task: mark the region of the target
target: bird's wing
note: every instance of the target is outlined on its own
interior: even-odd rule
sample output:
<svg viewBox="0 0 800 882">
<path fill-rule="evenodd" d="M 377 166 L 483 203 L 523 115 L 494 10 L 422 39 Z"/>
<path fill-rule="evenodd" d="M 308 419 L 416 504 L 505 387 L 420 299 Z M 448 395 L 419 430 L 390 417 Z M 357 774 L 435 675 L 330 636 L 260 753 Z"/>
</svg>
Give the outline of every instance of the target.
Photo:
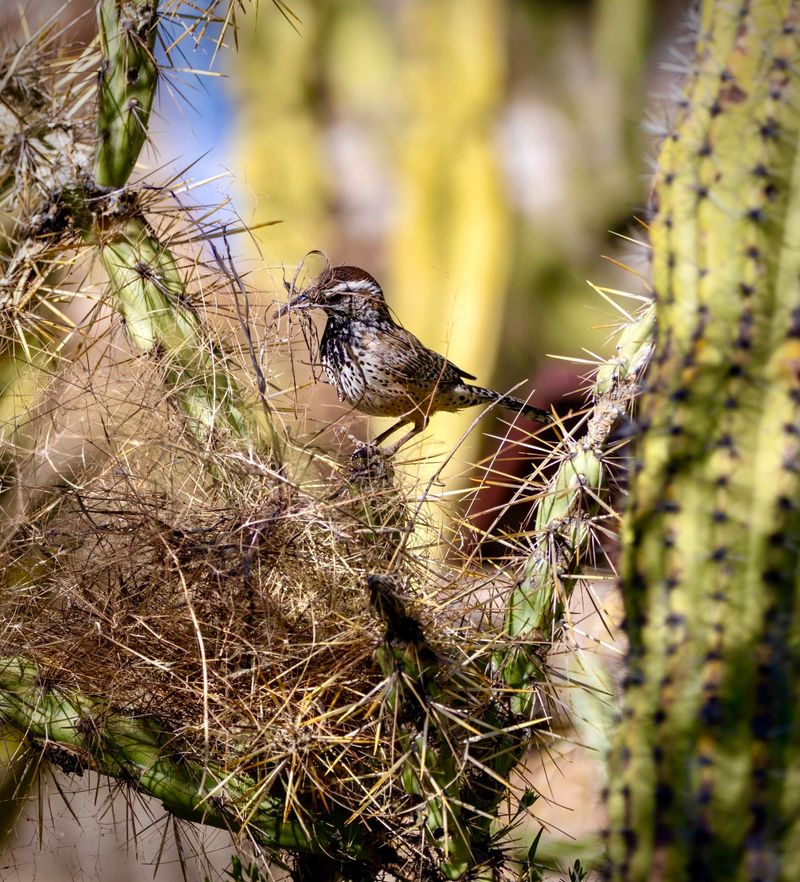
<svg viewBox="0 0 800 882">
<path fill-rule="evenodd" d="M 424 346 L 415 335 L 404 328 L 398 326 L 392 329 L 391 333 L 399 345 L 392 349 L 396 356 L 404 361 L 412 371 L 416 367 L 430 376 L 434 381 L 446 384 L 457 383 L 462 379 L 476 380 L 475 376 L 458 367 L 443 356 Z"/>
<path fill-rule="evenodd" d="M 448 360 L 446 360 L 448 365 L 455 370 L 458 374 L 460 378 L 464 379 L 477 380 L 476 376 L 469 373 L 458 367 Z"/>
</svg>

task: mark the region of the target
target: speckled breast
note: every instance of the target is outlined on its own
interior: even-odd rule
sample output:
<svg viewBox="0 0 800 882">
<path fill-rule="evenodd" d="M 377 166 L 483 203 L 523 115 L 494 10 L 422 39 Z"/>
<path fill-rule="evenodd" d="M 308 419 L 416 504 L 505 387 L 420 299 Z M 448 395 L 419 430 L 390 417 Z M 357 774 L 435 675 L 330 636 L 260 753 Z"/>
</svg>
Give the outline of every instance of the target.
<svg viewBox="0 0 800 882">
<path fill-rule="evenodd" d="M 323 336 L 320 347 L 321 363 L 328 379 L 337 391 L 339 398 L 362 412 L 373 415 L 395 416 L 412 415 L 415 411 L 426 412 L 430 404 L 430 397 L 435 388 L 435 384 L 409 383 L 402 370 L 393 363 L 390 352 L 382 351 L 376 345 L 372 334 L 361 335 L 351 326 L 341 331 L 329 323 Z"/>
</svg>

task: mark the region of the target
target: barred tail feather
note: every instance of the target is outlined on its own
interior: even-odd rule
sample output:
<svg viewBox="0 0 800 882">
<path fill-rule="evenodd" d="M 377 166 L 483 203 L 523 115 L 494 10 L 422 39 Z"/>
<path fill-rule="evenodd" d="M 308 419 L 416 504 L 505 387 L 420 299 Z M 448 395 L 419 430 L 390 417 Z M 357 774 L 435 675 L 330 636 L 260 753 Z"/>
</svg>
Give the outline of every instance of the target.
<svg viewBox="0 0 800 882">
<path fill-rule="evenodd" d="M 553 423 L 553 418 L 547 411 L 529 404 L 519 399 L 509 395 L 505 395 L 489 389 L 466 384 L 461 384 L 465 401 L 464 406 L 469 406 L 492 402 L 496 402 L 510 410 L 517 411 L 529 418 L 545 423 Z"/>
</svg>

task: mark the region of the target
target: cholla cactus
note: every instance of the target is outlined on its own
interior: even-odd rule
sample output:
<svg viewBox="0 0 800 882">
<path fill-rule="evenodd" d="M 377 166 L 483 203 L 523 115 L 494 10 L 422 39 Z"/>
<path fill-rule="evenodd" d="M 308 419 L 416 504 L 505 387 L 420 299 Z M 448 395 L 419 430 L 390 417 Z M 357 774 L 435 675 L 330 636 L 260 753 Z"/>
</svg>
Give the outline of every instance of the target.
<svg viewBox="0 0 800 882">
<path fill-rule="evenodd" d="M 16 219 L 2 308 L 3 329 L 31 370 L 40 351 L 64 388 L 76 389 L 81 418 L 100 427 L 91 462 L 81 449 L 75 472 L 54 466 L 48 483 L 35 468 L 39 459 L 53 464 L 49 416 L 39 437 L 35 410 L 4 425 L 5 455 L 17 461 L 15 498 L 22 500 L 5 532 L 0 620 L 14 624 L 0 633 L 0 717 L 25 735 L 26 743 L 69 772 L 93 769 L 158 798 L 178 817 L 231 828 L 263 854 L 349 878 L 414 875 L 434 879 L 497 874 L 508 856 L 503 840 L 508 782 L 534 732 L 547 727 L 539 691 L 546 688 L 546 658 L 570 595 L 563 577 L 575 575 L 589 552 L 595 519 L 604 517 L 611 426 L 628 411 L 650 346 L 652 307 L 623 328 L 616 357 L 600 370 L 585 434 L 566 438 L 554 454 L 557 472 L 542 494 L 532 548 L 514 585 L 499 583 L 479 601 L 484 577 L 462 564 L 433 563 L 406 542 L 425 510 L 410 507 L 388 469 L 339 464 L 313 449 L 301 451 L 282 436 L 275 416 L 280 397 L 263 373 L 248 328 L 238 342 L 235 323 L 214 314 L 214 300 L 233 283 L 240 297 L 254 296 L 230 267 L 226 276 L 185 245 L 179 223 L 159 224 L 155 201 L 169 198 L 129 182 L 142 146 L 159 73 L 152 54 L 164 12 L 140 0 L 101 0 L 99 43 L 72 60 L 72 77 L 57 81 L 52 60 L 13 66 L 19 110 L 4 121 L 12 134 L 4 140 L 6 197 Z M 84 292 L 102 303 L 77 329 L 67 313 Z M 49 101 L 70 122 L 53 126 L 42 107 Z M 26 158 L 13 145 L 36 139 L 45 148 Z M 509 592 L 503 624 L 493 620 L 500 591 Z M 89 257 L 103 274 L 98 292 L 87 266 Z M 102 355 L 95 355 L 104 322 L 111 326 Z M 38 93 L 39 115 L 24 112 Z M 52 409 L 66 422 L 64 404 Z"/>
<path fill-rule="evenodd" d="M 502 671 L 504 681 L 513 690 L 512 705 L 517 714 L 531 716 L 537 693 L 531 687 L 543 677 L 542 647 L 552 640 L 560 627 L 575 582 L 574 578 L 591 559 L 596 523 L 605 519 L 609 510 L 609 476 L 616 469 L 613 460 L 617 451 L 609 449 L 609 440 L 614 427 L 628 418 L 639 390 L 639 377 L 651 354 L 654 314 L 653 305 L 647 305 L 635 318 L 631 317 L 620 331 L 615 356 L 598 368 L 593 393 L 593 403 L 583 432 L 576 437 L 566 436 L 550 457 L 557 465 L 555 475 L 540 493 L 533 534 L 533 548 L 522 569 L 521 577 L 506 606 L 505 631 L 515 644 L 499 653 L 496 660 Z"/>
<path fill-rule="evenodd" d="M 621 721 L 609 772 L 610 874 L 614 880 L 793 880 L 800 877 L 800 810 L 797 793 L 799 651 L 797 617 L 800 379 L 800 200 L 797 175 L 800 126 L 800 6 L 791 0 L 726 3 L 702 3 L 695 50 L 674 127 L 662 146 L 653 195 L 652 245 L 658 336 L 642 404 L 641 433 L 623 533 L 621 580 L 625 598 L 630 664 Z"/>
</svg>

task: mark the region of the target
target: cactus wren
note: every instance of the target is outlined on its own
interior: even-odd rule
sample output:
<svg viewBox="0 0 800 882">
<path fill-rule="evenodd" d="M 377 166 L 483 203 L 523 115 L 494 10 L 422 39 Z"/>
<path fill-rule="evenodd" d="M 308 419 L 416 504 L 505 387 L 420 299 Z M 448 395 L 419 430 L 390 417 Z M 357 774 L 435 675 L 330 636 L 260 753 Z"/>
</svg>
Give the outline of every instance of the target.
<svg viewBox="0 0 800 882">
<path fill-rule="evenodd" d="M 495 402 L 540 422 L 552 422 L 549 414 L 516 398 L 464 382 L 475 378 L 423 344 L 391 318 L 380 284 L 364 270 L 353 266 L 339 266 L 328 270 L 311 286 L 279 309 L 276 318 L 294 310 L 320 308 L 328 315 L 320 346 L 320 359 L 327 378 L 337 391 L 338 397 L 365 414 L 400 417 L 399 421 L 376 438 L 372 444 L 378 445 L 405 424 L 413 423 L 413 428 L 385 452 L 389 456 L 426 427 L 431 414 L 439 410 L 454 411 L 467 407 Z"/>
</svg>

